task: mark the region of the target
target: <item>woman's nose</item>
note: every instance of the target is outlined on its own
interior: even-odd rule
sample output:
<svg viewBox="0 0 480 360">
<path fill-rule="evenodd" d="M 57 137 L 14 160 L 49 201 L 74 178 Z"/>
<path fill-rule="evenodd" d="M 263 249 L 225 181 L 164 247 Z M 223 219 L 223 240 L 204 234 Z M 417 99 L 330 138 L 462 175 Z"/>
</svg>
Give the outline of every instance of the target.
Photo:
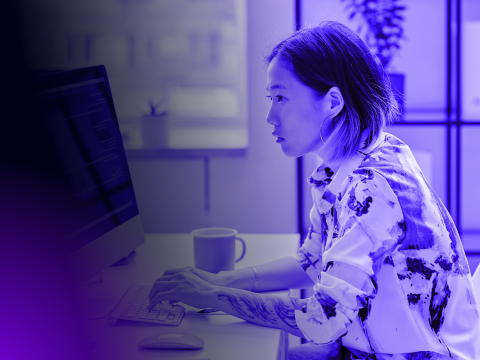
<svg viewBox="0 0 480 360">
<path fill-rule="evenodd" d="M 277 126 L 279 125 L 279 121 L 278 117 L 275 113 L 273 107 L 274 106 L 270 106 L 269 110 L 267 114 L 266 119 L 267 123 L 271 124 L 272 125 Z"/>
</svg>

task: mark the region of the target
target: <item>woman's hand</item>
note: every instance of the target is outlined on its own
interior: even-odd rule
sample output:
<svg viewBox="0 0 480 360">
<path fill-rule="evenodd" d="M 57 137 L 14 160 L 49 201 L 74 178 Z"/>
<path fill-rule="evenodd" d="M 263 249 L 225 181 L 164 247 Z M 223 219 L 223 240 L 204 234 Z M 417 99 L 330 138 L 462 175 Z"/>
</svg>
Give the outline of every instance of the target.
<svg viewBox="0 0 480 360">
<path fill-rule="evenodd" d="M 219 286 L 228 286 L 229 279 L 228 278 L 228 272 L 221 272 L 217 274 L 205 271 L 191 267 L 187 267 L 183 268 L 178 268 L 166 270 L 162 276 L 174 275 L 183 271 L 189 271 L 193 273 L 202 279 L 214 285 Z"/>
<path fill-rule="evenodd" d="M 295 288 L 311 288 L 314 284 L 297 260 L 290 256 L 264 264 L 255 266 L 259 280 L 255 290 L 256 292 Z M 250 291 L 252 290 L 257 279 L 254 271 L 250 268 L 242 268 L 230 271 L 222 271 L 216 274 L 190 267 L 166 270 L 163 276 L 173 275 L 185 271 L 189 271 L 212 285 L 240 289 Z"/>
<path fill-rule="evenodd" d="M 189 268 L 184 268 L 182 269 L 174 269 L 166 271 L 163 276 L 156 280 L 149 295 L 150 302 L 148 306 L 149 309 L 155 306 L 156 304 L 166 300 L 181 302 L 195 307 L 202 308 L 210 307 L 215 300 L 212 298 L 213 294 L 213 290 L 218 287 L 201 278 L 195 273 L 200 270 Z"/>
</svg>

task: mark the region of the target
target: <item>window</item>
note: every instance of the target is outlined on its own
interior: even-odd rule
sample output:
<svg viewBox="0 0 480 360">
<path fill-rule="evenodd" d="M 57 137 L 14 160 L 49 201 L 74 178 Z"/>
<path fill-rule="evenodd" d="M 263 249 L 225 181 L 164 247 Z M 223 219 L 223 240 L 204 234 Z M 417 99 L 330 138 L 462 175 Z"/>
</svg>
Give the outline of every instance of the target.
<svg viewBox="0 0 480 360">
<path fill-rule="evenodd" d="M 480 170 L 480 149 L 478 145 L 480 137 L 480 71 L 480 51 L 478 45 L 480 34 L 480 3 L 475 0 L 446 0 L 440 5 L 437 0 L 404 1 L 406 6 L 404 27 L 407 38 L 402 44 L 402 48 L 393 61 L 390 71 L 405 74 L 405 93 L 404 116 L 402 121 L 390 127 L 388 131 L 397 136 L 409 145 L 431 185 L 448 208 L 458 228 L 472 271 L 480 264 L 480 216 L 477 208 L 480 203 L 480 192 L 477 187 Z M 296 0 L 300 4 L 302 26 L 326 20 L 339 21 L 355 29 L 358 23 L 349 20 L 343 1 L 317 0 Z M 308 223 L 310 189 L 303 189 L 303 232 Z M 302 179 L 313 169 L 313 159 L 306 158 Z"/>
</svg>

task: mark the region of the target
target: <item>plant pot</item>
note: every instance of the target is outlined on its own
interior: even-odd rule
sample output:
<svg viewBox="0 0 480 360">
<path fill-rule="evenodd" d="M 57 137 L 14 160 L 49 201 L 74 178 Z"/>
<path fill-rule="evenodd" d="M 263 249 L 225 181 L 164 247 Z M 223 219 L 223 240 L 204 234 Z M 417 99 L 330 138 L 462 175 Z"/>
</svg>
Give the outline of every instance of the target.
<svg viewBox="0 0 480 360">
<path fill-rule="evenodd" d="M 143 148 L 168 148 L 168 125 L 167 116 L 163 115 L 146 115 L 141 118 Z"/>
<path fill-rule="evenodd" d="M 405 75 L 403 74 L 389 74 L 390 82 L 392 90 L 394 94 L 394 96 L 398 103 L 401 114 L 400 118 L 401 120 L 403 119 L 404 109 L 404 91 Z"/>
</svg>

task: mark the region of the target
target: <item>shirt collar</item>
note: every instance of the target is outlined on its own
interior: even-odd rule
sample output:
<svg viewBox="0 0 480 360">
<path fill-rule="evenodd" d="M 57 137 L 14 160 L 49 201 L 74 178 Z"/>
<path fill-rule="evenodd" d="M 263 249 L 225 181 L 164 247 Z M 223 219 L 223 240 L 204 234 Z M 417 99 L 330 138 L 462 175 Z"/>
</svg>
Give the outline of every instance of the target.
<svg viewBox="0 0 480 360">
<path fill-rule="evenodd" d="M 367 155 L 377 148 L 380 144 L 384 142 L 386 134 L 382 131 L 375 142 L 369 145 L 366 149 L 358 150 L 351 156 L 343 161 L 335 167 L 322 162 L 308 179 L 309 184 L 314 188 L 316 188 L 323 193 L 325 193 L 327 186 L 328 188 L 328 194 L 322 194 L 322 198 L 331 203 L 334 201 L 334 197 L 330 194 L 336 194 L 340 188 L 341 185 L 347 176 L 357 168 Z"/>
</svg>

